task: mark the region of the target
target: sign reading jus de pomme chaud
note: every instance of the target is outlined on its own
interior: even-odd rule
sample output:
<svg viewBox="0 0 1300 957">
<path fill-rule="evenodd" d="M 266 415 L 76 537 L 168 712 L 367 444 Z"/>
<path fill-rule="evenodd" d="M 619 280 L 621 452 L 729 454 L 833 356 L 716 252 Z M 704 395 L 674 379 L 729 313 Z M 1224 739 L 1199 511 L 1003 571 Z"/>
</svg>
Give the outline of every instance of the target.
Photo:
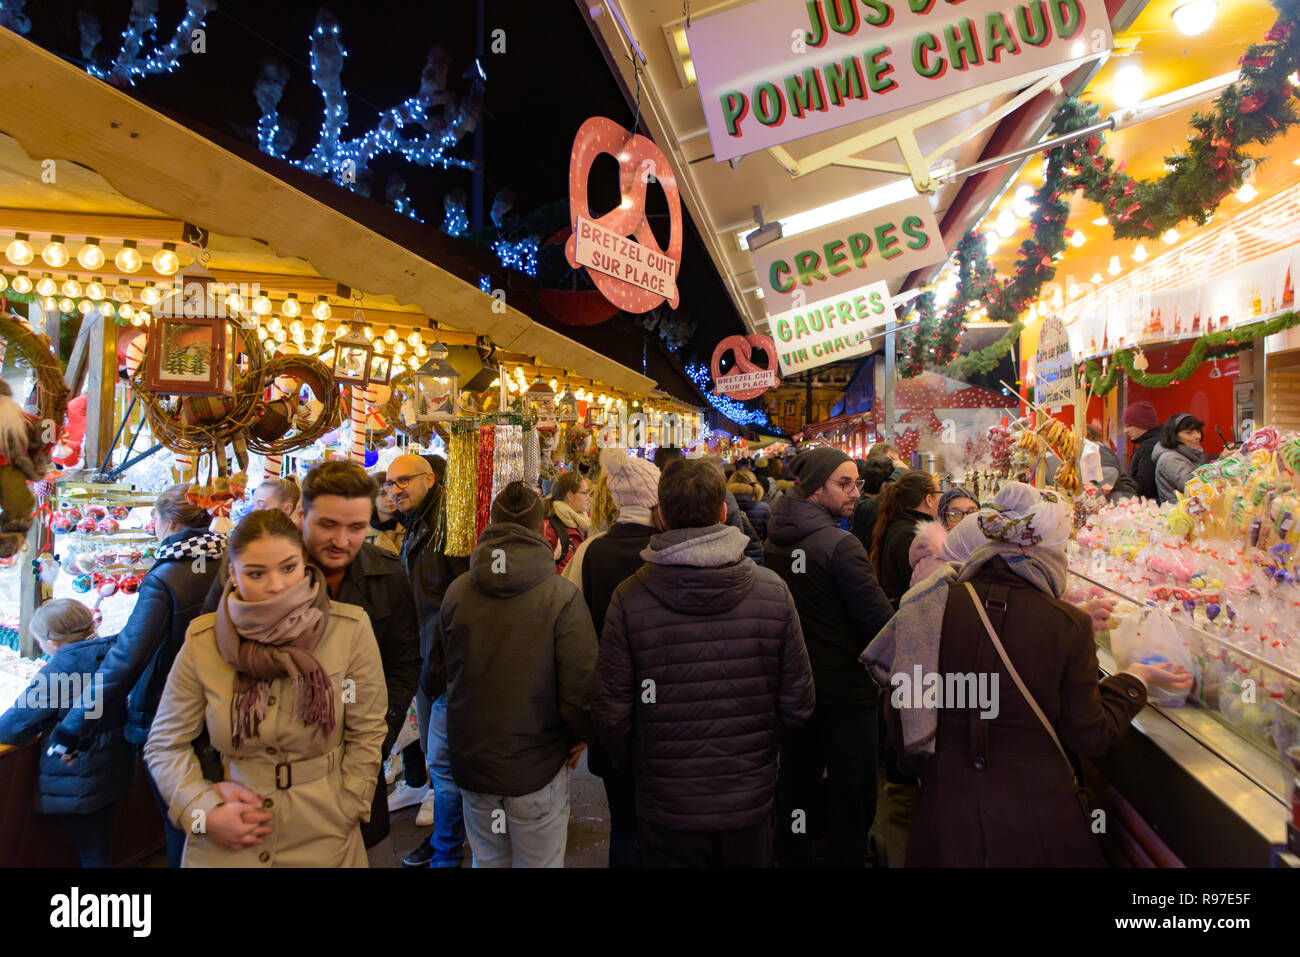
<svg viewBox="0 0 1300 957">
<path fill-rule="evenodd" d="M 1104 0 L 758 0 L 692 19 L 686 33 L 715 159 L 720 162 L 868 118 L 1108 51 L 1113 41 Z"/>
</svg>

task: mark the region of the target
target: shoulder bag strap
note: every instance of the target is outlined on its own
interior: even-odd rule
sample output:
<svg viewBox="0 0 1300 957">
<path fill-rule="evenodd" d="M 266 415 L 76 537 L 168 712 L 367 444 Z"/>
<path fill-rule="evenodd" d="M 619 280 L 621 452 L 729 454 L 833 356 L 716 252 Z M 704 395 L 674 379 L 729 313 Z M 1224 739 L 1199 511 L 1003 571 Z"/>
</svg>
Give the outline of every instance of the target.
<svg viewBox="0 0 1300 957">
<path fill-rule="evenodd" d="M 990 622 L 983 604 L 971 583 L 967 581 L 965 586 L 970 595 L 982 622 L 998 653 L 1017 687 L 1050 736 L 1068 767 L 1075 787 L 1080 786 L 1072 764 L 1053 727 L 1020 677 L 1009 657 L 997 633 Z"/>
</svg>

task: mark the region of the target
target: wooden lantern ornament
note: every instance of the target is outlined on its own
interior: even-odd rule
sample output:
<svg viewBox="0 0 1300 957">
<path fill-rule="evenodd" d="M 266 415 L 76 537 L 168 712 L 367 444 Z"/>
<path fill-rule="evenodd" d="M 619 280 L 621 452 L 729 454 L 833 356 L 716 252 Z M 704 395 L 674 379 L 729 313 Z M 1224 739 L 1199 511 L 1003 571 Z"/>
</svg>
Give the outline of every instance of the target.
<svg viewBox="0 0 1300 957">
<path fill-rule="evenodd" d="M 414 374 L 416 422 L 448 422 L 455 418 L 455 405 L 458 394 L 458 372 L 445 358 L 435 358 L 431 349 L 429 358 Z"/>
<path fill-rule="evenodd" d="M 211 295 L 210 282 L 200 281 L 186 283 L 182 303 L 174 296 L 163 301 L 171 306 L 156 311 L 148 338 L 143 386 L 147 390 L 161 394 L 204 395 L 230 397 L 234 394 L 237 351 L 234 327 L 220 313 Z"/>
<path fill-rule="evenodd" d="M 347 335 L 337 338 L 334 342 L 334 355 L 331 375 L 336 382 L 351 385 L 365 386 L 372 382 L 374 353 L 372 342 L 357 332 L 351 332 Z M 384 375 L 383 382 L 387 381 L 388 376 Z M 386 360 L 383 367 L 387 368 Z"/>
</svg>

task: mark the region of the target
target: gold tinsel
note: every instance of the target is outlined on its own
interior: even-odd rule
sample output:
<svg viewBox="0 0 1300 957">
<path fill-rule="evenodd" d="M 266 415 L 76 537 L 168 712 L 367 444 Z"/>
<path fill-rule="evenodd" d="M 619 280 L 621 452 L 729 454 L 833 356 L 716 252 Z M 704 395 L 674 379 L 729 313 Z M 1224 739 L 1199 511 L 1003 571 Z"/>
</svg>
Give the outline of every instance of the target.
<svg viewBox="0 0 1300 957">
<path fill-rule="evenodd" d="M 476 428 L 454 427 L 450 436 L 447 478 L 447 537 L 446 554 L 450 556 L 469 556 L 475 544 L 475 515 L 477 494 L 476 475 L 478 452 L 478 432 Z"/>
</svg>

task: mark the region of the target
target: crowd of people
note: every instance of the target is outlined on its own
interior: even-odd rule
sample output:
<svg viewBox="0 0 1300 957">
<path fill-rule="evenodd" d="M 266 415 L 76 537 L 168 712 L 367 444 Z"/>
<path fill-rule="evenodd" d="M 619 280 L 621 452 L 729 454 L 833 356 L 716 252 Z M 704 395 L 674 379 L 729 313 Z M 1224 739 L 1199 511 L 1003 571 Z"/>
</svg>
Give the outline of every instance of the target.
<svg viewBox="0 0 1300 957">
<path fill-rule="evenodd" d="M 109 866 L 112 815 L 141 757 L 166 827 L 169 866 L 362 866 L 393 861 L 388 813 L 417 803 L 431 835 L 403 858 L 406 867 L 462 867 L 467 843 L 475 866 L 562 867 L 568 838 L 570 777 L 585 753 L 609 800 L 609 866 L 861 867 L 881 860 L 872 832 L 882 764 L 892 819 L 911 824 L 908 865 L 1100 864 L 1068 755 L 1102 755 L 1145 703 L 1148 685 L 1190 686 L 1182 668 L 1139 665 L 1099 682 L 1093 632 L 1110 614 L 1108 602 L 1081 609 L 1064 602 L 1071 506 L 1056 494 L 1009 482 L 990 503 L 912 469 L 883 442 L 860 462 L 829 446 L 731 465 L 662 447 L 649 459 L 606 448 L 593 475 L 564 471 L 545 489 L 511 482 L 492 501 L 490 520 L 468 558 L 446 555 L 443 459 L 400 454 L 377 480 L 354 463 L 324 462 L 297 481 L 271 480 L 254 491 L 253 508 L 227 536 L 209 531 L 210 517 L 176 485 L 158 496 L 153 518 L 160 545 L 129 620 L 117 636 L 97 637 L 88 609 L 72 600 L 48 602 L 31 623 L 47 662 L 38 681 L 74 673 L 94 676 L 94 698 L 16 707 L 0 718 L 0 742 L 21 743 L 41 734 L 38 809 L 59 819 L 86 866 Z M 1204 425 L 1186 414 L 1160 425 L 1142 402 L 1123 415 L 1136 451 L 1109 491 L 1160 497 L 1185 483 Z M 1000 698 L 919 704 L 899 689 L 913 674 L 985 676 Z M 397 749 L 413 703 L 419 738 Z"/>
</svg>

